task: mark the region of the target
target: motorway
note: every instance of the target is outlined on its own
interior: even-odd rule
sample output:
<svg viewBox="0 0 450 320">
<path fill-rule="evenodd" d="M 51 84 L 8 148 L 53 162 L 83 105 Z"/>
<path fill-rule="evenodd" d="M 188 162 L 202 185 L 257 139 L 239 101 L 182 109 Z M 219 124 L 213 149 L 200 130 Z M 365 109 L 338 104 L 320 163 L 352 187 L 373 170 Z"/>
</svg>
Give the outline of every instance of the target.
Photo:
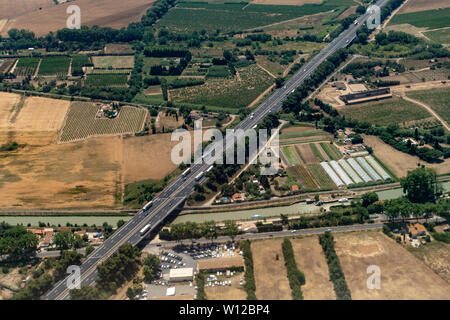
<svg viewBox="0 0 450 320">
<path fill-rule="evenodd" d="M 150 222 L 151 226 L 147 233 L 154 229 L 192 193 L 196 184 L 204 182 L 205 176 L 198 180 L 194 178 L 211 166 L 209 162 L 198 161 L 192 165 L 190 174 L 185 177 L 180 177 L 175 180 L 158 195 L 153 201 L 153 205 L 147 210 L 141 210 L 129 221 L 119 229 L 88 257 L 81 265 L 81 286 L 92 285 L 95 281 L 97 274 L 96 267 L 114 253 L 122 245 L 128 243 L 136 246 L 146 235 L 141 236 L 140 230 Z M 248 130 L 261 123 L 269 113 L 279 111 L 282 106 L 282 102 L 315 71 L 318 66 L 339 49 L 344 48 L 356 37 L 356 32 L 368 18 L 370 14 L 366 13 L 358 18 L 359 24 L 353 24 L 332 41 L 287 81 L 283 87 L 277 90 L 248 116 L 237 125 L 235 129 Z M 56 284 L 51 290 L 40 298 L 46 300 L 61 300 L 70 298 L 69 291 L 66 284 L 66 278 Z M 210 152 L 202 157 L 213 160 L 223 156 L 220 154 L 212 156 Z M 386 4 L 389 0 L 381 0 L 376 3 L 380 7 Z M 234 137 L 226 136 L 227 141 Z M 243 137 L 238 135 L 237 140 Z"/>
</svg>

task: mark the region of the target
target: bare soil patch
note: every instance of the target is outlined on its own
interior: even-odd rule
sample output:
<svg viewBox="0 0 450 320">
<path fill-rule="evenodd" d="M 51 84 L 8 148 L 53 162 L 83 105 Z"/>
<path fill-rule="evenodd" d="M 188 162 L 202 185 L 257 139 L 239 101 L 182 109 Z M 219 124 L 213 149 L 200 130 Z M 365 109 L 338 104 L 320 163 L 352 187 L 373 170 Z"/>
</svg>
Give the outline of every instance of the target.
<svg viewBox="0 0 450 320">
<path fill-rule="evenodd" d="M 294 250 L 296 263 L 300 271 L 302 271 L 305 275 L 305 285 L 301 287 L 305 301 L 306 300 L 334 300 L 336 299 L 332 283 L 329 280 L 329 272 L 327 263 L 317 236 L 310 236 L 312 237 L 296 238 L 291 240 Z"/>
<path fill-rule="evenodd" d="M 448 294 L 450 287 L 447 283 L 413 255 L 394 241 L 378 231 L 339 233 L 335 234 L 335 247 L 341 263 L 353 299 L 358 300 L 389 299 L 409 300 L 424 299 L 450 299 Z M 366 269 L 373 264 L 379 267 L 381 272 L 381 290 L 369 290 L 366 283 L 369 276 Z"/>
<path fill-rule="evenodd" d="M 317 163 L 319 162 L 319 160 L 314 154 L 309 144 L 299 144 L 295 146 L 300 150 L 301 155 L 304 160 L 306 164 Z"/>
<path fill-rule="evenodd" d="M 105 46 L 104 50 L 105 54 L 121 54 L 134 53 L 134 50 L 133 50 L 131 45 L 129 44 L 109 44 Z"/>
<path fill-rule="evenodd" d="M 435 272 L 448 283 L 450 284 L 450 245 L 443 242 L 433 241 L 433 242 L 421 247 L 417 248 L 409 247 L 408 250 Z"/>
<path fill-rule="evenodd" d="M 40 10 L 40 8 L 54 7 L 55 5 L 54 0 L 20 0 L 14 1 L 6 0 L 2 0 L 0 3 L 0 19 L 10 18 Z"/>
<path fill-rule="evenodd" d="M 366 144 L 373 148 L 375 155 L 386 165 L 399 177 L 406 176 L 407 172 L 415 169 L 418 167 L 418 163 L 434 168 L 438 174 L 442 174 L 450 172 L 450 159 L 447 159 L 441 163 L 434 163 L 432 164 L 423 162 L 417 157 L 399 151 L 390 146 L 377 137 L 375 136 L 362 135 Z"/>
<path fill-rule="evenodd" d="M 77 0 L 71 2 L 50 7 L 37 11 L 32 12 L 10 19 L 2 31 L 2 35 L 6 35 L 8 30 L 14 28 L 31 30 L 38 36 L 45 36 L 48 32 L 58 30 L 66 27 L 66 21 L 68 16 L 66 10 L 69 5 L 78 5 L 81 10 L 81 26 L 91 26 L 98 25 L 104 27 L 109 27 L 119 29 L 126 26 L 130 23 L 139 21 L 146 11 L 153 5 L 154 1 L 144 0 L 130 0 L 126 1 L 114 0 Z M 12 5 L 19 7 L 16 2 L 11 2 L 8 6 Z M 22 4 L 30 0 L 20 0 Z M 48 0 L 49 3 L 54 1 Z"/>
<path fill-rule="evenodd" d="M 251 247 L 253 256 L 256 287 L 256 296 L 262 300 L 290 300 L 292 299 L 290 287 L 284 262 L 283 254 L 281 248 L 282 239 L 274 239 L 272 240 L 265 240 L 252 242 Z M 278 260 L 275 258 L 278 254 Z"/>
</svg>

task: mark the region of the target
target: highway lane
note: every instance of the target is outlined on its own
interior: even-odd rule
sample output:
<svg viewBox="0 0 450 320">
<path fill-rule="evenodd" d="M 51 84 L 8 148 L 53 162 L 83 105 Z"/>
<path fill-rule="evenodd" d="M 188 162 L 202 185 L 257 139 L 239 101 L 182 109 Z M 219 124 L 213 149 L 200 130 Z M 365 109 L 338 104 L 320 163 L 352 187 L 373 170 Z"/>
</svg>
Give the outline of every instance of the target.
<svg viewBox="0 0 450 320">
<path fill-rule="evenodd" d="M 90 285 L 94 283 L 97 274 L 96 267 L 110 256 L 122 245 L 126 243 L 137 244 L 144 238 L 139 231 L 150 222 L 152 226 L 148 233 L 152 230 L 183 202 L 188 195 L 193 191 L 196 184 L 205 181 L 204 177 L 198 181 L 194 178 L 200 173 L 206 171 L 210 164 L 199 161 L 191 165 L 191 172 L 187 178 L 179 177 L 170 184 L 153 200 L 153 205 L 147 211 L 141 210 L 136 215 L 109 238 L 86 259 L 81 266 L 81 285 Z M 366 21 L 369 15 L 366 13 L 358 18 L 359 22 L 357 25 L 353 24 L 332 41 L 286 82 L 284 86 L 276 91 L 247 117 L 239 123 L 236 129 L 247 130 L 260 123 L 270 112 L 276 112 L 281 109 L 283 100 L 307 79 L 323 61 L 339 49 L 345 47 L 355 38 L 357 29 Z M 70 298 L 65 278 L 55 285 L 51 291 L 44 295 L 42 299 L 52 300 Z M 223 154 L 216 155 L 206 154 L 206 158 L 216 159 Z M 388 0 L 382 0 L 376 3 L 381 8 Z M 237 140 L 243 137 L 238 135 Z M 227 141 L 233 138 L 226 137 Z"/>
</svg>

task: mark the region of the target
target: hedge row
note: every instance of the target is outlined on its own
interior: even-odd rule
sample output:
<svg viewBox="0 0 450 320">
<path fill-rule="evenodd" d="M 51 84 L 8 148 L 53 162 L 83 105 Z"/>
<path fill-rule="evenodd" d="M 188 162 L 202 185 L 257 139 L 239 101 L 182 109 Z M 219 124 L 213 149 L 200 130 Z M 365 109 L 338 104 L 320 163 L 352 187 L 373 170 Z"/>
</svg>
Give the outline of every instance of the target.
<svg viewBox="0 0 450 320">
<path fill-rule="evenodd" d="M 255 280 L 254 275 L 253 261 L 251 249 L 249 240 L 242 240 L 239 245 L 243 253 L 244 260 L 245 266 L 245 272 L 244 277 L 245 281 L 245 285 L 244 287 L 247 293 L 247 300 L 257 300 L 255 292 L 256 288 Z"/>
<path fill-rule="evenodd" d="M 350 290 L 347 285 L 345 277 L 341 267 L 339 259 L 335 251 L 334 246 L 334 239 L 330 232 L 327 232 L 319 236 L 319 241 L 322 247 L 327 260 L 330 275 L 330 279 L 333 283 L 335 293 L 338 300 L 351 300 L 351 294 Z"/>
<path fill-rule="evenodd" d="M 282 250 L 285 262 L 286 269 L 287 271 L 287 275 L 292 292 L 292 296 L 293 300 L 303 300 L 303 294 L 302 296 L 301 286 L 305 284 L 305 276 L 297 267 L 291 242 L 288 238 L 285 238 L 282 244 Z"/>
</svg>

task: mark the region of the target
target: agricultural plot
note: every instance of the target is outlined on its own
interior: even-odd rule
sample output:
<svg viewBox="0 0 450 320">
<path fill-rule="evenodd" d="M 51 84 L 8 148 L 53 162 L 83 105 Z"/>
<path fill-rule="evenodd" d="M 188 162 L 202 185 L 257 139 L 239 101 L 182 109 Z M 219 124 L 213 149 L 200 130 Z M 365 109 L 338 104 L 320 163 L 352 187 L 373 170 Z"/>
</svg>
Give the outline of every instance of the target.
<svg viewBox="0 0 450 320">
<path fill-rule="evenodd" d="M 298 138 L 300 137 L 319 136 L 325 135 L 327 134 L 325 131 L 321 130 L 312 129 L 310 130 L 305 130 L 287 131 L 283 131 L 280 137 L 281 140 L 286 139 Z"/>
<path fill-rule="evenodd" d="M 449 106 L 450 96 L 450 88 L 443 88 L 441 89 L 433 89 L 417 91 L 412 91 L 407 93 L 407 96 L 420 101 L 428 105 L 448 123 L 450 123 L 450 110 Z"/>
<path fill-rule="evenodd" d="M 95 104 L 80 102 L 73 102 L 69 110 L 60 138 L 60 142 L 68 142 L 85 139 L 91 137 L 105 135 L 115 135 L 136 133 L 142 130 L 147 116 L 147 112 L 146 110 L 128 106 L 122 107 L 117 118 L 111 119 L 97 119 L 95 118 L 98 108 Z"/>
<path fill-rule="evenodd" d="M 432 10 L 428 10 L 424 11 L 407 13 L 395 15 L 389 24 L 410 24 L 416 27 L 428 28 L 433 29 L 441 28 L 450 26 L 450 18 L 449 20 L 450 12 L 450 8 L 442 8 L 444 9 Z"/>
<path fill-rule="evenodd" d="M 40 60 L 40 58 L 32 57 L 27 57 L 25 58 L 20 58 L 18 62 L 14 71 L 15 76 L 33 76 L 39 64 Z"/>
<path fill-rule="evenodd" d="M 268 74 L 256 65 L 252 65 L 248 67 L 237 69 L 241 79 L 237 77 L 222 79 L 210 79 L 203 85 L 170 90 L 171 100 L 175 102 L 181 102 L 190 103 L 202 106 L 207 106 L 226 108 L 233 110 L 248 106 L 252 102 L 271 85 L 275 82 Z"/>
<path fill-rule="evenodd" d="M 54 75 L 61 76 L 65 76 L 68 74 L 70 62 L 70 58 L 66 56 L 53 56 L 51 57 L 44 57 L 40 63 L 39 70 L 38 74 L 43 76 Z"/>
<path fill-rule="evenodd" d="M 104 69 L 112 68 L 113 69 L 130 69 L 134 67 L 134 56 L 132 55 L 128 55 L 124 56 L 95 56 L 91 57 L 93 63 L 95 68 Z"/>
<path fill-rule="evenodd" d="M 219 29 L 224 32 L 228 32 L 234 30 L 242 30 L 266 25 L 303 16 L 332 10 L 338 6 L 332 3 L 312 4 L 306 4 L 302 6 L 280 5 L 271 5 L 249 4 L 245 2 L 235 3 L 220 3 L 182 2 L 168 12 L 157 24 L 158 27 L 165 27 L 171 30 L 181 32 L 205 30 L 211 32 Z"/>
<path fill-rule="evenodd" d="M 424 32 L 424 35 L 429 38 L 439 43 L 444 44 L 450 44 L 450 31 L 446 28 L 444 29 L 440 29 L 432 31 L 426 32 Z"/>
<path fill-rule="evenodd" d="M 71 68 L 71 72 L 73 76 L 76 76 L 84 74 L 83 73 L 82 67 L 90 64 L 91 63 L 89 57 L 84 55 L 76 55 L 72 57 Z"/>
<path fill-rule="evenodd" d="M 404 100 L 400 98 L 393 98 L 388 100 L 380 102 L 372 102 L 366 103 L 356 106 L 346 106 L 339 109 L 339 112 L 347 118 L 360 121 L 366 121 L 376 125 L 387 126 L 391 124 L 400 124 L 411 121 L 425 119 L 432 116 L 423 108 L 413 103 Z"/>
<path fill-rule="evenodd" d="M 294 150 L 289 146 L 284 146 L 286 147 L 282 147 L 282 152 L 285 158 L 288 162 L 288 165 L 291 166 L 299 165 L 300 163 L 296 156 L 295 155 Z"/>
<path fill-rule="evenodd" d="M 226 78 L 230 76 L 231 76 L 230 70 L 229 70 L 228 66 L 212 66 L 210 67 L 209 67 L 207 72 L 206 74 L 206 78 Z"/>
<path fill-rule="evenodd" d="M 313 177 L 306 167 L 302 165 L 299 165 L 295 167 L 296 170 L 302 178 L 308 189 L 312 190 L 320 188 L 319 187 L 319 185 L 317 185 Z"/>
<path fill-rule="evenodd" d="M 450 285 L 425 264 L 400 245 L 379 231 L 368 231 L 364 232 L 335 233 L 335 249 L 340 261 L 353 300 L 372 300 L 385 299 L 389 300 L 444 299 L 449 299 Z M 377 290 L 369 289 L 367 285 L 368 274 L 367 269 L 371 265 L 377 265 L 381 271 L 381 288 Z"/>
<path fill-rule="evenodd" d="M 7 73 L 15 63 L 16 61 L 16 59 L 0 59 L 0 73 Z"/>
<path fill-rule="evenodd" d="M 127 85 L 128 78 L 128 74 L 118 73 L 106 73 L 104 74 L 89 74 L 86 79 L 85 84 L 86 86 L 105 87 L 123 87 Z"/>
<path fill-rule="evenodd" d="M 337 147 L 333 148 L 334 145 L 327 143 L 322 142 L 320 145 L 321 147 L 327 155 L 331 160 L 337 160 L 341 158 L 342 157 L 340 153 L 336 152 L 336 148 Z"/>
<path fill-rule="evenodd" d="M 309 145 L 312 151 L 317 158 L 321 160 L 319 161 L 324 161 L 326 160 L 319 150 L 317 146 L 317 144 L 310 143 Z"/>
<path fill-rule="evenodd" d="M 335 183 L 334 183 L 321 166 L 320 164 L 311 164 L 306 166 L 310 172 L 320 186 L 321 189 L 335 189 L 336 187 Z"/>
</svg>

